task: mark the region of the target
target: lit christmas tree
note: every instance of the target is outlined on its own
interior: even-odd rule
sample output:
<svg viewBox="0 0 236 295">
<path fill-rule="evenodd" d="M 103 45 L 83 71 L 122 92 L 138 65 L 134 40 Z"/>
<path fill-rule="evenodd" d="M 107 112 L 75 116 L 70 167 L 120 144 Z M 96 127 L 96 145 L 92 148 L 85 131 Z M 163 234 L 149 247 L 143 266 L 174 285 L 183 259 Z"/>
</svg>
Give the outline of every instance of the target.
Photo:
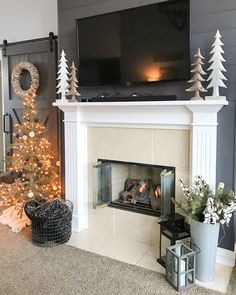
<svg viewBox="0 0 236 295">
<path fill-rule="evenodd" d="M 185 90 L 191 92 L 195 92 L 195 93 L 194 97 L 190 98 L 193 100 L 200 100 L 204 99 L 200 96 L 200 92 L 207 92 L 207 90 L 202 86 L 201 82 L 206 80 L 202 78 L 203 77 L 201 76 L 206 74 L 202 67 L 203 63 L 204 64 L 201 60 L 205 58 L 201 55 L 200 48 L 198 48 L 197 52 L 194 56 L 195 62 L 191 65 L 195 67 L 190 71 L 194 74 L 191 80 L 187 81 L 190 83 L 193 83 L 193 85 L 189 88 Z"/>
<path fill-rule="evenodd" d="M 77 86 L 78 81 L 76 77 L 76 72 L 77 70 L 74 64 L 74 62 L 72 62 L 71 71 L 69 75 L 70 75 L 69 82 L 68 90 L 69 88 L 69 90 L 66 95 L 69 96 L 71 96 L 70 101 L 72 101 L 76 102 L 77 100 L 76 101 L 76 96 L 80 96 L 80 92 L 79 94 L 77 90 L 78 86 L 78 84 Z"/>
<path fill-rule="evenodd" d="M 11 183 L 2 182 L 0 186 L 1 192 L 1 196 L 7 204 L 18 205 L 23 208 L 24 203 L 33 198 L 40 199 L 51 199 L 57 197 L 61 197 L 61 191 L 60 180 L 58 172 L 58 167 L 60 163 L 56 161 L 50 150 L 50 144 L 44 135 L 45 131 L 45 127 L 39 122 L 36 116 L 37 115 L 37 111 L 35 107 L 35 101 L 36 95 L 32 94 L 23 98 L 24 109 L 23 124 L 16 124 L 17 133 L 15 142 L 11 146 L 11 154 L 7 167 L 7 172 L 10 176 L 15 175 Z M 0 179 L 4 182 L 4 176 Z"/>
<path fill-rule="evenodd" d="M 57 94 L 61 93 L 61 98 L 62 100 L 66 100 L 66 94 L 68 90 L 68 72 L 67 68 L 68 68 L 66 57 L 64 50 L 62 50 L 61 54 L 61 58 L 58 66 L 59 70 L 58 71 L 58 75 L 57 80 L 59 81 L 57 87 L 58 89 Z"/>
<path fill-rule="evenodd" d="M 226 86 L 223 81 L 223 80 L 227 80 L 225 76 L 224 76 L 222 72 L 226 72 L 226 70 L 221 62 L 225 62 L 225 60 L 222 56 L 223 51 L 222 46 L 224 45 L 220 39 L 221 37 L 219 30 L 218 29 L 215 36 L 215 40 L 212 46 L 213 48 L 210 53 L 212 56 L 209 62 L 210 63 L 212 63 L 208 70 L 212 71 L 207 80 L 207 81 L 211 81 L 210 82 L 206 89 L 213 88 L 213 92 L 212 97 L 208 96 L 205 98 L 210 99 L 218 98 L 223 99 L 227 99 L 224 97 L 219 95 L 219 87 L 225 87 L 226 89 Z"/>
</svg>

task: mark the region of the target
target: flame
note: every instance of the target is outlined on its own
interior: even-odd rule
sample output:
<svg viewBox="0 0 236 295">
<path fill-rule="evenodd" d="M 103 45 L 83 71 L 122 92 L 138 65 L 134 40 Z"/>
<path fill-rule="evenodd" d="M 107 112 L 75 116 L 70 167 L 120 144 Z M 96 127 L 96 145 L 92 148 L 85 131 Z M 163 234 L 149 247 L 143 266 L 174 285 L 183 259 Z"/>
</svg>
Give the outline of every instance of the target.
<svg viewBox="0 0 236 295">
<path fill-rule="evenodd" d="M 140 188 L 139 187 L 139 192 L 142 193 L 146 190 L 146 184 L 142 184 Z"/>
<path fill-rule="evenodd" d="M 159 81 L 161 78 L 161 72 L 160 68 L 155 65 L 148 67 L 145 73 L 146 78 L 147 76 L 147 81 L 151 82 L 154 81 Z"/>
<path fill-rule="evenodd" d="M 159 186 L 158 185 L 154 192 L 156 198 L 160 198 L 161 196 L 161 190 Z"/>
</svg>

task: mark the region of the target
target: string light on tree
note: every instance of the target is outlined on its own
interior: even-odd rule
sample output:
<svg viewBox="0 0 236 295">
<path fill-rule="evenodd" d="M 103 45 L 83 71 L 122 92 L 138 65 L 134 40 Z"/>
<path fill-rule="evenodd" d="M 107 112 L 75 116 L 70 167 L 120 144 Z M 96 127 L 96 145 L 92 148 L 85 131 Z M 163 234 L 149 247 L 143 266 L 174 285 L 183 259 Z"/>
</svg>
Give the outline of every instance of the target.
<svg viewBox="0 0 236 295">
<path fill-rule="evenodd" d="M 23 98 L 24 109 L 23 122 L 22 124 L 16 124 L 16 140 L 11 146 L 12 153 L 9 157 L 9 163 L 7 167 L 7 173 L 14 176 L 12 183 L 8 183 L 2 182 L 0 185 L 1 195 L 8 204 L 20 204 L 22 208 L 26 201 L 32 198 L 45 199 L 61 197 L 61 185 L 55 158 L 51 151 L 49 142 L 45 136 L 45 127 L 36 119 L 37 111 L 35 107 L 35 101 L 36 95 L 34 93 Z"/>
</svg>

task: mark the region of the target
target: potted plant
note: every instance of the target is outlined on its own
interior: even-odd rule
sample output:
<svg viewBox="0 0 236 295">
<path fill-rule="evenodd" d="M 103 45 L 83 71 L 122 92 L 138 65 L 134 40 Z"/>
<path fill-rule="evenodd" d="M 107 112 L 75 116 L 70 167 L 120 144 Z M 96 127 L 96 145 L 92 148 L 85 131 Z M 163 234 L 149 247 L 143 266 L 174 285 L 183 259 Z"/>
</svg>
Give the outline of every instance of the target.
<svg viewBox="0 0 236 295">
<path fill-rule="evenodd" d="M 191 236 L 191 247 L 197 252 L 196 259 L 196 279 L 203 281 L 211 281 L 214 279 L 216 258 L 216 253 L 218 244 L 219 228 L 220 224 L 225 224 L 228 226 L 233 213 L 236 209 L 236 198 L 234 192 L 230 189 L 225 188 L 224 183 L 220 182 L 217 187 L 215 194 L 206 182 L 201 176 L 197 176 L 192 187 L 186 187 L 182 179 L 180 179 L 180 184 L 186 201 L 179 201 L 173 200 L 177 207 L 181 209 L 185 215 L 187 220 L 190 224 Z"/>
</svg>

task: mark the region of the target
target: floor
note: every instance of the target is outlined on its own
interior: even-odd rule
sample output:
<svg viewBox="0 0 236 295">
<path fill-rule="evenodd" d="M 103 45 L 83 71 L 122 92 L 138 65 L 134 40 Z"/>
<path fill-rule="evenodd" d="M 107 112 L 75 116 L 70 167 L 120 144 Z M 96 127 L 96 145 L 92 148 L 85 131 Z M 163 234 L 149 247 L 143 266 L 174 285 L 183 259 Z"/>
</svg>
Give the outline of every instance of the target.
<svg viewBox="0 0 236 295">
<path fill-rule="evenodd" d="M 131 213 L 126 211 L 109 208 L 99 208 L 95 210 L 90 208 L 89 212 L 89 227 L 88 229 L 78 233 L 73 233 L 68 243 L 70 245 L 105 256 L 112 258 L 158 272 L 165 273 L 165 270 L 156 260 L 159 255 L 158 240 L 158 220 L 155 218 L 155 224 L 151 230 L 149 229 L 144 232 L 148 233 L 145 237 L 148 243 L 143 242 L 143 237 L 138 235 L 136 230 L 138 226 L 138 222 L 141 214 Z M 216 264 L 216 273 L 214 281 L 206 283 L 198 281 L 195 282 L 202 286 L 222 292 L 226 292 L 232 270 L 232 268 L 224 265 Z M 155 237 L 151 240 L 149 236 Z M 118 223 L 120 227 L 116 227 Z"/>
</svg>

